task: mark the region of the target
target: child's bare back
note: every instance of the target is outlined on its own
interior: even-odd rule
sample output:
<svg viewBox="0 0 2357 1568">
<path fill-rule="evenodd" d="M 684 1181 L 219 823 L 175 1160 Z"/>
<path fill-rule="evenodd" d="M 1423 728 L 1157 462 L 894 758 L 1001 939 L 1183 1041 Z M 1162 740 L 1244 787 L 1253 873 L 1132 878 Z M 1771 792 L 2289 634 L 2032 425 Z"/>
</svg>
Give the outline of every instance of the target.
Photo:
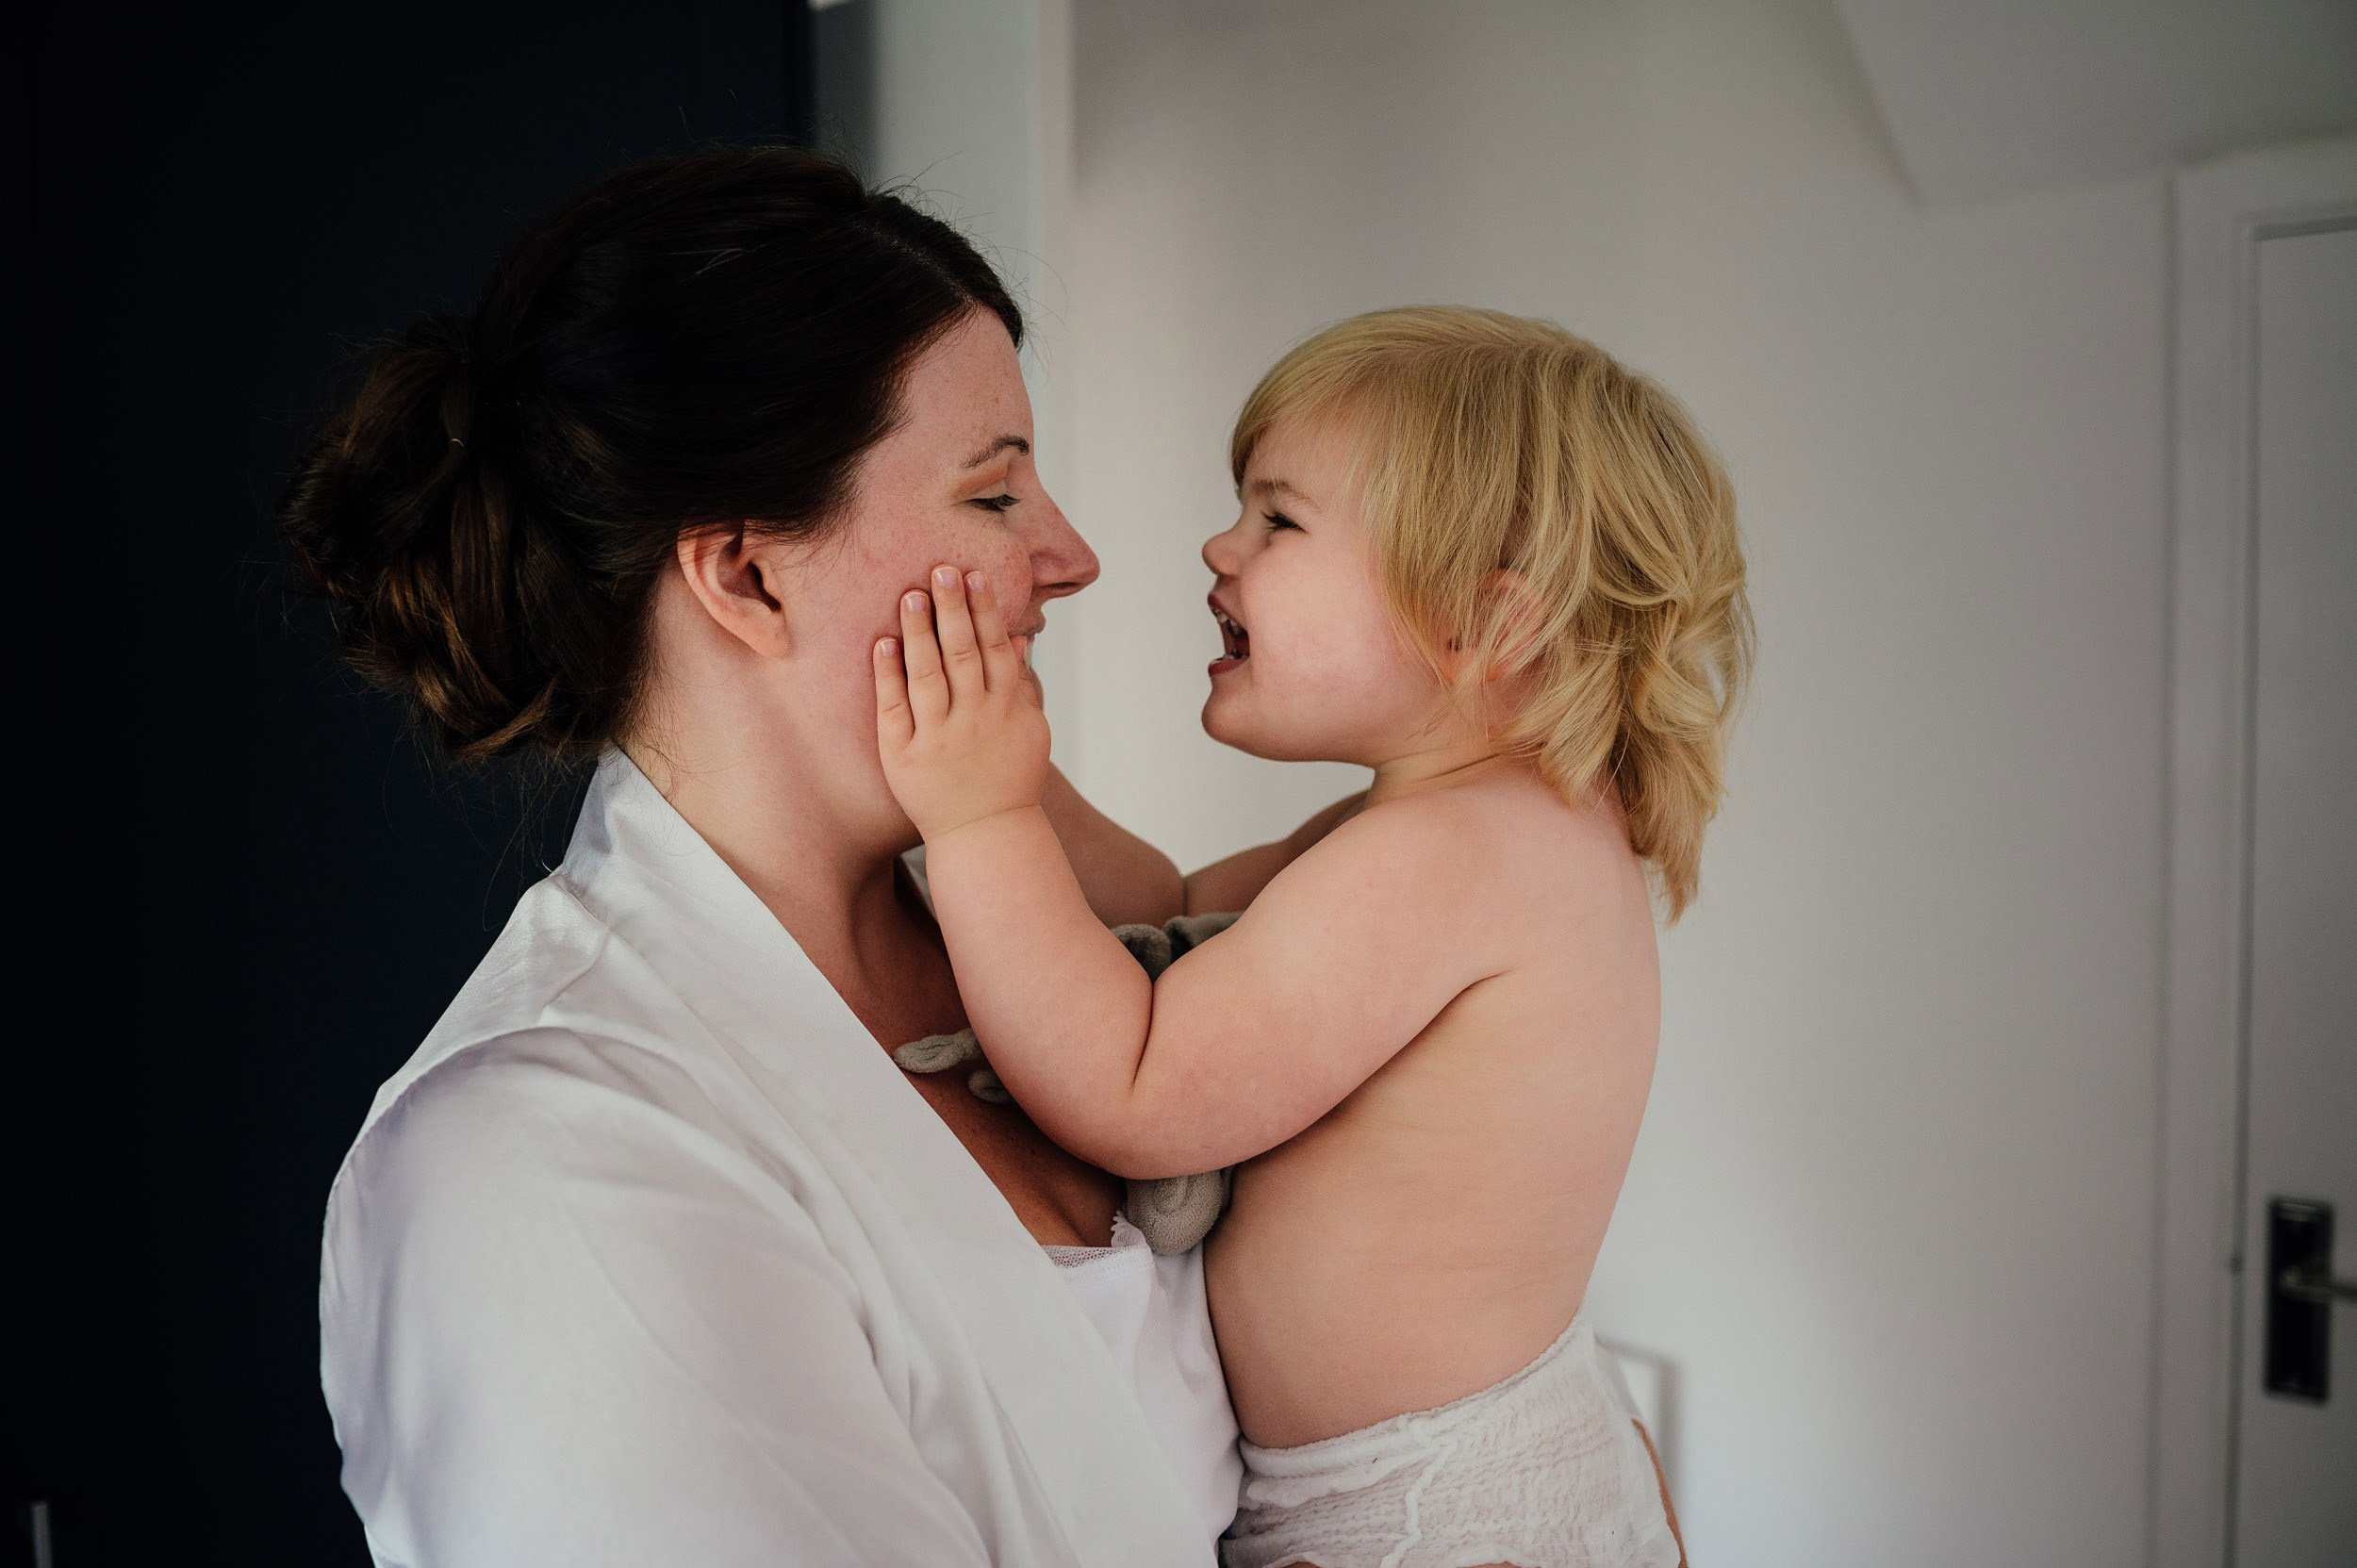
<svg viewBox="0 0 2357 1568">
<path fill-rule="evenodd" d="M 1403 833 L 1427 836 L 1447 850 L 1414 923 L 1420 946 L 1370 955 L 1373 962 L 1481 972 L 1409 1044 L 1310 1129 L 1239 1169 L 1231 1209 L 1207 1247 L 1207 1275 L 1221 1353 L 1240 1422 L 1250 1441 L 1270 1447 L 1305 1444 L 1475 1393 L 1529 1362 L 1559 1334 L 1580 1303 L 1634 1145 L 1653 1068 L 1659 1006 L 1653 913 L 1645 879 L 1607 795 L 1576 811 L 1528 770 L 1517 767 L 1376 805 L 1323 840 L 1290 871 L 1322 870 L 1346 885 L 1354 859 Z"/>
</svg>

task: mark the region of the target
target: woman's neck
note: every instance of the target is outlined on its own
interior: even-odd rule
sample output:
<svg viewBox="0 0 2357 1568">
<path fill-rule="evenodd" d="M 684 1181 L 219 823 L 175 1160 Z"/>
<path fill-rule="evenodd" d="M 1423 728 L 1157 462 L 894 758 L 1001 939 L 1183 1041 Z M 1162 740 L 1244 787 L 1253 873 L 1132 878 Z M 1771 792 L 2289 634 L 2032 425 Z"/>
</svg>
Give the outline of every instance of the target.
<svg viewBox="0 0 2357 1568">
<path fill-rule="evenodd" d="M 625 740 L 623 748 L 657 789 L 775 916 L 826 978 L 854 1006 L 902 982 L 924 927 L 903 901 L 894 875 L 903 839 L 915 840 L 905 822 L 834 789 L 798 761 L 814 753 L 770 736 L 757 757 L 744 741 Z"/>
</svg>

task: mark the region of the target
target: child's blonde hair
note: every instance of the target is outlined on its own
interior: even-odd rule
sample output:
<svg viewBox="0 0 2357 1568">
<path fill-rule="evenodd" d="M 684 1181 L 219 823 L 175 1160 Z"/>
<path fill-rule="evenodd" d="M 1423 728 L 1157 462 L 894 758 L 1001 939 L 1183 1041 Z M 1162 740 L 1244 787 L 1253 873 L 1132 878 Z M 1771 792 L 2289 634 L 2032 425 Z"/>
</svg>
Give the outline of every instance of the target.
<svg viewBox="0 0 2357 1568">
<path fill-rule="evenodd" d="M 1327 327 L 1293 349 L 1262 378 L 1237 418 L 1230 456 L 1239 486 L 1256 444 L 1279 421 L 1343 416 L 1386 599 L 1408 641 L 1440 676 L 1451 649 L 1468 668 L 1528 672 L 1529 701 L 1492 721 L 1494 740 L 1575 799 L 1601 771 L 1615 781 L 1634 850 L 1655 867 L 1672 921 L 1695 896 L 1703 830 L 1721 801 L 1726 731 L 1748 677 L 1753 637 L 1731 484 L 1681 405 L 1660 387 L 1554 323 L 1465 307 L 1417 306 L 1371 312 Z"/>
</svg>

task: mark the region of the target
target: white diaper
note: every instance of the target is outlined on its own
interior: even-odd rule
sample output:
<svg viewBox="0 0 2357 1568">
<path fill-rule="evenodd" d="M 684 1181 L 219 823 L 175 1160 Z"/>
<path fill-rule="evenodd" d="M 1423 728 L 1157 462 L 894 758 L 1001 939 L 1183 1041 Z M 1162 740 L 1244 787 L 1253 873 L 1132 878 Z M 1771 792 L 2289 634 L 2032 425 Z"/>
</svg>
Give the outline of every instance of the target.
<svg viewBox="0 0 2357 1568">
<path fill-rule="evenodd" d="M 1624 1383 L 1597 1345 L 1582 1312 L 1539 1358 L 1498 1383 L 1436 1409 L 1409 1413 L 1319 1443 L 1274 1449 L 1241 1443 L 1246 1472 L 1239 1513 L 1221 1544 L 1225 1568 L 1460 1568 L 1504 1561 L 1524 1568 L 1675 1568 L 1681 1555 L 1665 1517 L 1652 1463 L 1633 1421 Z"/>
</svg>

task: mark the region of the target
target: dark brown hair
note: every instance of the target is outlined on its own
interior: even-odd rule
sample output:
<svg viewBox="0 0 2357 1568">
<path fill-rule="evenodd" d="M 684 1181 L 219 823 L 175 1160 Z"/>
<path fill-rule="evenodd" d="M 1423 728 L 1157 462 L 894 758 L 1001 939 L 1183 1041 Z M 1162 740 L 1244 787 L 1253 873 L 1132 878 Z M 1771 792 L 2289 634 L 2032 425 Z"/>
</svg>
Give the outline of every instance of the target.
<svg viewBox="0 0 2357 1568">
<path fill-rule="evenodd" d="M 825 156 L 785 146 L 680 154 L 627 164 L 537 213 L 508 239 L 470 314 L 432 314 L 365 353 L 358 389 L 308 443 L 277 505 L 277 528 L 305 586 L 331 604 L 344 655 L 363 675 L 406 698 L 418 725 L 450 759 L 470 762 L 524 751 L 563 762 L 593 756 L 627 725 L 643 666 L 652 585 L 684 532 L 715 525 L 815 538 L 837 517 L 858 457 L 891 427 L 901 372 L 921 350 L 976 308 L 995 314 L 1020 343 L 1022 317 L 993 270 L 959 233 Z"/>
</svg>

